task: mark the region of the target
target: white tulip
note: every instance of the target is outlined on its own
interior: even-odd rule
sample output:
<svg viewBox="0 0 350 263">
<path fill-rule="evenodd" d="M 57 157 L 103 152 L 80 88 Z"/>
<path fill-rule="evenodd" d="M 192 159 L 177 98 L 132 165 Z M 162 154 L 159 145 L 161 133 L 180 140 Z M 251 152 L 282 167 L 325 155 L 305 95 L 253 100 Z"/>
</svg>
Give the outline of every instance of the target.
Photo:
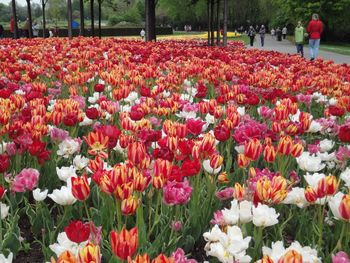
<svg viewBox="0 0 350 263">
<path fill-rule="evenodd" d="M 41 192 L 42 191 L 38 188 L 37 188 L 32 192 L 33 194 L 33 198 L 38 202 L 45 200 L 47 196 L 48 192 L 48 190 L 47 189 Z"/>
<path fill-rule="evenodd" d="M 218 225 L 215 225 L 209 232 L 205 232 L 203 235 L 204 239 L 208 242 L 219 242 L 226 245 L 228 244 L 228 239 L 227 235 L 223 232 L 221 230 Z"/>
<path fill-rule="evenodd" d="M 266 255 L 270 257 L 273 261 L 274 262 L 278 262 L 278 261 L 285 253 L 285 249 L 282 241 L 278 241 L 276 242 L 272 242 L 271 248 L 264 246 L 263 245 L 262 251 L 263 255 Z"/>
<path fill-rule="evenodd" d="M 233 200 L 231 203 L 231 207 L 230 209 L 226 209 L 226 208 L 222 210 L 223 217 L 225 224 L 232 225 L 234 225 L 238 223 L 239 219 L 239 211 L 238 202 L 237 200 Z"/>
<path fill-rule="evenodd" d="M 340 174 L 340 178 L 345 182 L 345 186 L 349 188 L 350 188 L 350 167 L 348 167 Z"/>
<path fill-rule="evenodd" d="M 321 131 L 322 129 L 322 125 L 318 122 L 314 120 L 312 120 L 309 128 L 307 132 L 312 133 L 316 133 Z"/>
<path fill-rule="evenodd" d="M 209 124 L 214 124 L 215 122 L 215 117 L 212 115 L 208 113 L 205 118 L 206 122 Z"/>
<path fill-rule="evenodd" d="M 69 251 L 75 255 L 77 255 L 79 250 L 84 247 L 87 243 L 87 241 L 80 243 L 80 244 L 70 241 L 67 236 L 65 232 L 61 232 L 60 234 L 59 232 L 57 239 L 57 243 L 55 243 L 51 245 L 49 245 L 49 248 L 59 257 L 63 252 L 68 250 Z"/>
<path fill-rule="evenodd" d="M 307 152 L 303 152 L 300 156 L 296 158 L 298 164 L 301 170 L 312 172 L 317 172 L 321 170 L 325 167 L 325 164 L 322 164 L 322 160 L 320 156 L 314 156 L 309 154 L 311 153 Z"/>
<path fill-rule="evenodd" d="M 5 219 L 8 215 L 9 211 L 9 206 L 8 206 L 5 204 L 1 202 L 0 203 L 0 218 L 1 220 Z"/>
<path fill-rule="evenodd" d="M 298 206 L 299 208 L 303 208 L 309 205 L 305 197 L 304 191 L 305 193 L 305 189 L 300 187 L 293 187 L 291 191 L 288 192 L 287 197 L 281 202 L 284 204 L 292 204 Z"/>
<path fill-rule="evenodd" d="M 13 254 L 11 251 L 8 256 L 9 257 L 6 257 L 2 254 L 0 254 L 0 263 L 12 263 L 13 259 Z"/>
<path fill-rule="evenodd" d="M 68 167 L 63 166 L 60 168 L 56 167 L 56 171 L 58 176 L 60 180 L 66 182 L 69 178 L 73 176 L 76 177 L 77 175 L 75 171 L 75 169 L 73 165 L 72 165 Z"/>
<path fill-rule="evenodd" d="M 75 203 L 76 201 L 76 200 L 72 194 L 72 193 L 71 189 L 66 186 L 63 186 L 59 189 L 55 189 L 52 194 L 49 194 L 48 197 L 49 197 L 55 202 L 60 205 L 71 205 Z"/>
<path fill-rule="evenodd" d="M 80 147 L 80 144 L 75 140 L 71 138 L 67 138 L 59 144 L 59 148 L 57 151 L 57 155 L 62 156 L 65 158 L 68 158 L 75 153 L 79 151 Z"/>
<path fill-rule="evenodd" d="M 243 201 L 241 201 L 239 205 L 239 219 L 240 223 L 246 223 L 251 222 L 253 217 L 252 212 L 252 202 L 245 200 Z"/>
<path fill-rule="evenodd" d="M 138 99 L 138 95 L 137 92 L 133 92 L 135 91 L 131 92 L 130 92 L 127 98 L 124 99 L 124 101 L 130 104 L 134 104 L 134 102 Z"/>
<path fill-rule="evenodd" d="M 328 202 L 328 206 L 329 206 L 333 214 L 336 219 L 343 220 L 342 216 L 340 214 L 339 210 L 340 202 L 341 202 L 344 195 L 343 193 L 339 192 L 338 193 L 330 198 Z"/>
<path fill-rule="evenodd" d="M 243 238 L 243 235 L 241 229 L 237 226 L 229 226 L 227 229 L 227 234 L 230 240 L 230 244 L 227 249 L 230 254 L 233 255 L 236 260 L 237 260 L 238 255 L 242 253 L 242 251 L 245 255 L 245 250 L 248 249 L 251 238 L 250 236 Z"/>
<path fill-rule="evenodd" d="M 318 182 L 322 179 L 326 177 L 325 174 L 321 173 L 312 173 L 314 174 L 307 173 L 304 177 L 306 181 L 311 188 L 316 188 L 318 184 Z"/>
<path fill-rule="evenodd" d="M 278 219 L 279 215 L 274 208 L 259 203 L 257 207 L 253 207 L 253 224 L 258 227 L 266 227 L 274 225 L 278 223 Z"/>
<path fill-rule="evenodd" d="M 240 116 L 244 116 L 245 114 L 245 107 L 239 107 L 238 106 L 237 111 Z"/>
<path fill-rule="evenodd" d="M 217 258 L 220 262 L 225 263 L 230 263 L 234 262 L 233 257 L 228 253 L 226 249 L 221 243 L 217 242 L 215 243 L 209 243 L 205 246 L 204 250 L 205 249 L 207 256 L 212 256 Z"/>
<path fill-rule="evenodd" d="M 335 142 L 331 140 L 325 139 L 319 142 L 321 143 L 319 144 L 321 152 L 327 152 L 331 150 L 334 146 Z"/>
<path fill-rule="evenodd" d="M 81 170 L 85 168 L 88 164 L 89 163 L 89 159 L 81 155 L 78 155 L 74 157 L 73 161 L 73 165 L 76 170 Z"/>
<path fill-rule="evenodd" d="M 203 167 L 206 172 L 212 174 L 218 174 L 221 170 L 221 166 L 215 169 L 211 167 L 210 162 L 210 160 L 204 160 L 203 163 Z"/>
</svg>

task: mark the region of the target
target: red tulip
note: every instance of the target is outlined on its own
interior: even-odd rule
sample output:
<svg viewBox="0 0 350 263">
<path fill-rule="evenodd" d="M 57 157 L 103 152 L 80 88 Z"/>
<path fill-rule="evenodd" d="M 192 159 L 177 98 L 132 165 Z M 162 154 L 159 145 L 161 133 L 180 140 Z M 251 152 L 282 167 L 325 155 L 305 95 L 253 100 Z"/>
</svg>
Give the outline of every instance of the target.
<svg viewBox="0 0 350 263">
<path fill-rule="evenodd" d="M 85 223 L 85 224 L 81 221 L 77 220 L 75 221 L 71 221 L 69 225 L 67 226 L 66 226 L 64 230 L 69 240 L 76 243 L 80 243 L 85 241 L 88 240 L 90 233 L 90 228 L 89 223 Z"/>
<path fill-rule="evenodd" d="M 71 178 L 72 188 L 72 193 L 75 198 L 81 201 L 85 201 L 88 197 L 90 193 L 90 188 L 86 174 L 82 175 L 84 176 L 78 177 L 73 177 Z"/>
<path fill-rule="evenodd" d="M 113 254 L 122 259 L 122 260 L 126 260 L 133 255 L 136 251 L 138 244 L 138 230 L 136 227 L 132 228 L 129 232 L 125 227 L 120 231 L 122 232 L 111 231 L 110 234 L 110 238 L 111 246 Z"/>
<path fill-rule="evenodd" d="M 7 171 L 10 166 L 10 159 L 8 155 L 6 154 L 1 154 L 0 157 L 0 173 L 3 173 Z"/>
</svg>

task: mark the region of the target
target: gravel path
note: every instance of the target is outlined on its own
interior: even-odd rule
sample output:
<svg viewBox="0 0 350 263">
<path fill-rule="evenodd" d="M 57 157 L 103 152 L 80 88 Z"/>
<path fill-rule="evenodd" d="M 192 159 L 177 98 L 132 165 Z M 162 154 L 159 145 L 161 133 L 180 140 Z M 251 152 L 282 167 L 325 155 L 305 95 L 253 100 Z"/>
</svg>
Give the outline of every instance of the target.
<svg viewBox="0 0 350 263">
<path fill-rule="evenodd" d="M 277 41 L 270 36 L 271 35 L 266 35 L 265 40 L 265 46 L 261 47 L 260 41 L 260 37 L 258 35 L 256 38 L 253 48 L 257 48 L 261 50 L 272 50 L 284 53 L 292 54 L 296 54 L 296 49 L 295 44 L 286 39 L 281 41 L 282 42 Z M 335 62 L 336 63 L 341 64 L 345 63 L 350 64 L 350 56 L 335 53 L 327 51 L 319 50 L 319 54 L 318 57 L 321 57 L 326 60 L 331 60 Z M 304 46 L 304 54 L 306 59 L 309 59 L 309 51 L 308 46 L 306 43 Z M 251 48 L 249 45 L 246 47 Z M 321 45 L 322 47 L 322 43 L 321 41 Z"/>
</svg>

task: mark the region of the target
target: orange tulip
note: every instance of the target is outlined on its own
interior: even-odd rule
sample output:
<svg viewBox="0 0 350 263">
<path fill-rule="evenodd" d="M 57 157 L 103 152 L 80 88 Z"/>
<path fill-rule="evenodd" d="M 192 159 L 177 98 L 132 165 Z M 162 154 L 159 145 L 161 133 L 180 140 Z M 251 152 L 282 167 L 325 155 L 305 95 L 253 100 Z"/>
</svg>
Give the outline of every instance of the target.
<svg viewBox="0 0 350 263">
<path fill-rule="evenodd" d="M 142 161 L 146 156 L 146 149 L 144 144 L 140 142 L 134 142 L 128 145 L 128 159 L 135 165 L 137 165 L 141 163 Z"/>
<path fill-rule="evenodd" d="M 234 188 L 234 193 L 233 195 L 235 199 L 239 200 L 243 200 L 245 196 L 245 189 L 241 184 L 237 183 L 235 183 Z"/>
<path fill-rule="evenodd" d="M 136 227 L 132 228 L 129 232 L 125 227 L 120 231 L 122 232 L 111 231 L 110 234 L 110 239 L 112 251 L 114 255 L 122 259 L 122 260 L 126 260 L 133 255 L 136 251 L 138 244 L 138 231 Z"/>
<path fill-rule="evenodd" d="M 60 254 L 60 255 L 57 260 L 57 262 L 52 256 L 51 260 L 51 263 L 78 263 L 78 260 L 73 253 L 67 250 Z"/>
<path fill-rule="evenodd" d="M 268 255 L 264 255 L 262 259 L 261 258 L 260 263 L 274 263 L 274 262 Z"/>
<path fill-rule="evenodd" d="M 278 260 L 278 263 L 301 263 L 303 262 L 302 255 L 298 253 L 298 252 L 294 250 L 290 250 Z"/>
<path fill-rule="evenodd" d="M 277 147 L 277 152 L 280 153 L 284 155 L 289 155 L 291 153 L 293 145 L 293 142 L 290 136 L 283 136 L 282 138 L 281 136 L 279 143 Z"/>
<path fill-rule="evenodd" d="M 97 155 L 101 157 L 102 158 L 108 158 L 108 154 L 104 151 L 107 149 L 108 145 L 109 137 L 100 132 L 90 132 L 88 135 L 83 137 L 88 145 L 89 147 L 88 153 L 92 155 Z"/>
<path fill-rule="evenodd" d="M 276 151 L 273 145 L 266 145 L 263 151 L 264 160 L 268 162 L 273 163 L 275 161 L 276 155 Z"/>
<path fill-rule="evenodd" d="M 229 181 L 227 175 L 227 173 L 225 172 L 223 172 L 219 174 L 218 177 L 218 181 L 221 183 L 228 183 Z"/>
<path fill-rule="evenodd" d="M 174 259 L 170 257 L 171 258 L 169 258 L 163 254 L 160 254 L 158 257 L 152 260 L 152 263 L 175 263 Z"/>
<path fill-rule="evenodd" d="M 135 259 L 132 260 L 129 256 L 128 261 L 128 263 L 150 263 L 150 259 L 148 255 L 149 254 L 145 254 L 141 256 L 139 253 L 135 258 Z"/>
<path fill-rule="evenodd" d="M 248 158 L 243 154 L 238 154 L 237 159 L 238 157 L 237 163 L 238 161 L 238 166 L 241 168 L 248 166 L 249 162 L 250 162 Z"/>
<path fill-rule="evenodd" d="M 295 158 L 300 156 L 304 150 L 304 148 L 301 142 L 299 142 L 297 143 L 292 146 L 291 153 Z"/>
<path fill-rule="evenodd" d="M 222 165 L 223 161 L 224 160 L 222 156 L 218 154 L 215 154 L 211 156 L 210 161 L 210 165 L 213 169 L 217 169 L 218 168 Z"/>
</svg>

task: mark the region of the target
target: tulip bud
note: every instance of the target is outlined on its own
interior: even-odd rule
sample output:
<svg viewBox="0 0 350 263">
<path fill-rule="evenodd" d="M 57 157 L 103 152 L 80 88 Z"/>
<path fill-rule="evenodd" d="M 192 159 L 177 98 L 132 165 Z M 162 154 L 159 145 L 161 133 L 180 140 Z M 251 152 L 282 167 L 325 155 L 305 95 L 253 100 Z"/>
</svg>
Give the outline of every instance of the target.
<svg viewBox="0 0 350 263">
<path fill-rule="evenodd" d="M 309 203 L 313 203 L 317 200 L 317 196 L 315 191 L 309 186 L 305 189 L 305 190 L 304 194 L 306 199 Z"/>
<path fill-rule="evenodd" d="M 81 201 L 85 201 L 88 197 L 90 193 L 90 188 L 86 174 L 82 175 L 84 176 L 78 177 L 71 177 L 72 189 L 72 193 L 75 198 Z"/>
<path fill-rule="evenodd" d="M 129 215 L 134 214 L 138 206 L 139 200 L 138 198 L 131 195 L 126 199 L 122 200 L 121 205 L 121 210 L 123 215 Z"/>
<path fill-rule="evenodd" d="M 326 195 L 333 195 L 337 192 L 339 184 L 340 183 L 334 175 L 328 175 L 330 176 L 326 176 L 325 178 L 326 190 L 325 188 Z"/>
<path fill-rule="evenodd" d="M 238 183 L 235 183 L 234 188 L 234 195 L 233 193 L 234 199 L 240 200 L 239 201 L 243 200 L 245 195 L 245 190 L 243 186 Z"/>
<path fill-rule="evenodd" d="M 171 258 L 166 257 L 164 254 L 160 254 L 158 257 L 152 260 L 152 263 L 175 263 L 174 259 L 170 257 Z"/>
<path fill-rule="evenodd" d="M 348 195 L 344 195 L 340 203 L 339 208 L 339 212 L 342 218 L 347 221 L 350 220 L 350 194 L 346 194 Z"/>
<path fill-rule="evenodd" d="M 78 260 L 73 253 L 68 250 L 67 250 L 60 254 L 56 262 L 52 256 L 51 259 L 51 263 L 78 263 Z"/>
<path fill-rule="evenodd" d="M 271 189 L 271 185 L 270 182 L 267 178 L 263 177 L 265 178 L 260 178 L 257 182 L 256 187 L 255 194 L 259 201 L 266 201 L 270 199 L 272 187 Z"/>
<path fill-rule="evenodd" d="M 297 142 L 299 143 L 294 144 L 292 147 L 291 153 L 295 158 L 300 156 L 304 150 L 304 148 L 301 142 Z"/>
<path fill-rule="evenodd" d="M 211 156 L 210 161 L 210 165 L 213 169 L 217 169 L 218 168 L 222 165 L 223 161 L 223 157 L 222 156 L 218 154 L 215 154 Z"/>
<path fill-rule="evenodd" d="M 277 148 L 277 152 L 282 154 L 284 155 L 288 155 L 290 154 L 292 150 L 293 142 L 290 136 L 284 136 L 282 137 L 281 137 Z"/>
<path fill-rule="evenodd" d="M 264 160 L 270 163 L 273 163 L 275 161 L 276 155 L 276 151 L 273 145 L 266 145 L 263 152 Z"/>
<path fill-rule="evenodd" d="M 146 149 L 144 144 L 140 142 L 134 142 L 128 145 L 128 158 L 132 163 L 136 165 L 140 163 L 146 156 Z"/>
<path fill-rule="evenodd" d="M 279 204 L 280 203 L 287 197 L 288 191 L 286 190 L 279 190 L 273 193 L 271 198 L 273 203 L 275 204 Z"/>
<path fill-rule="evenodd" d="M 263 258 L 258 262 L 263 263 L 274 263 L 274 262 L 268 255 L 264 255 Z"/>
<path fill-rule="evenodd" d="M 254 139 L 250 139 L 245 145 L 245 150 L 244 152 L 245 156 L 254 161 L 258 159 L 262 151 L 262 146 L 259 140 L 255 138 Z"/>
<path fill-rule="evenodd" d="M 237 158 L 238 157 L 237 163 L 238 161 L 238 166 L 241 168 L 248 166 L 249 162 L 250 162 L 248 158 L 243 154 L 238 154 Z"/>
<path fill-rule="evenodd" d="M 225 172 L 223 172 L 219 174 L 218 177 L 218 181 L 221 183 L 228 183 L 229 181 L 227 175 L 227 173 Z"/>
</svg>

